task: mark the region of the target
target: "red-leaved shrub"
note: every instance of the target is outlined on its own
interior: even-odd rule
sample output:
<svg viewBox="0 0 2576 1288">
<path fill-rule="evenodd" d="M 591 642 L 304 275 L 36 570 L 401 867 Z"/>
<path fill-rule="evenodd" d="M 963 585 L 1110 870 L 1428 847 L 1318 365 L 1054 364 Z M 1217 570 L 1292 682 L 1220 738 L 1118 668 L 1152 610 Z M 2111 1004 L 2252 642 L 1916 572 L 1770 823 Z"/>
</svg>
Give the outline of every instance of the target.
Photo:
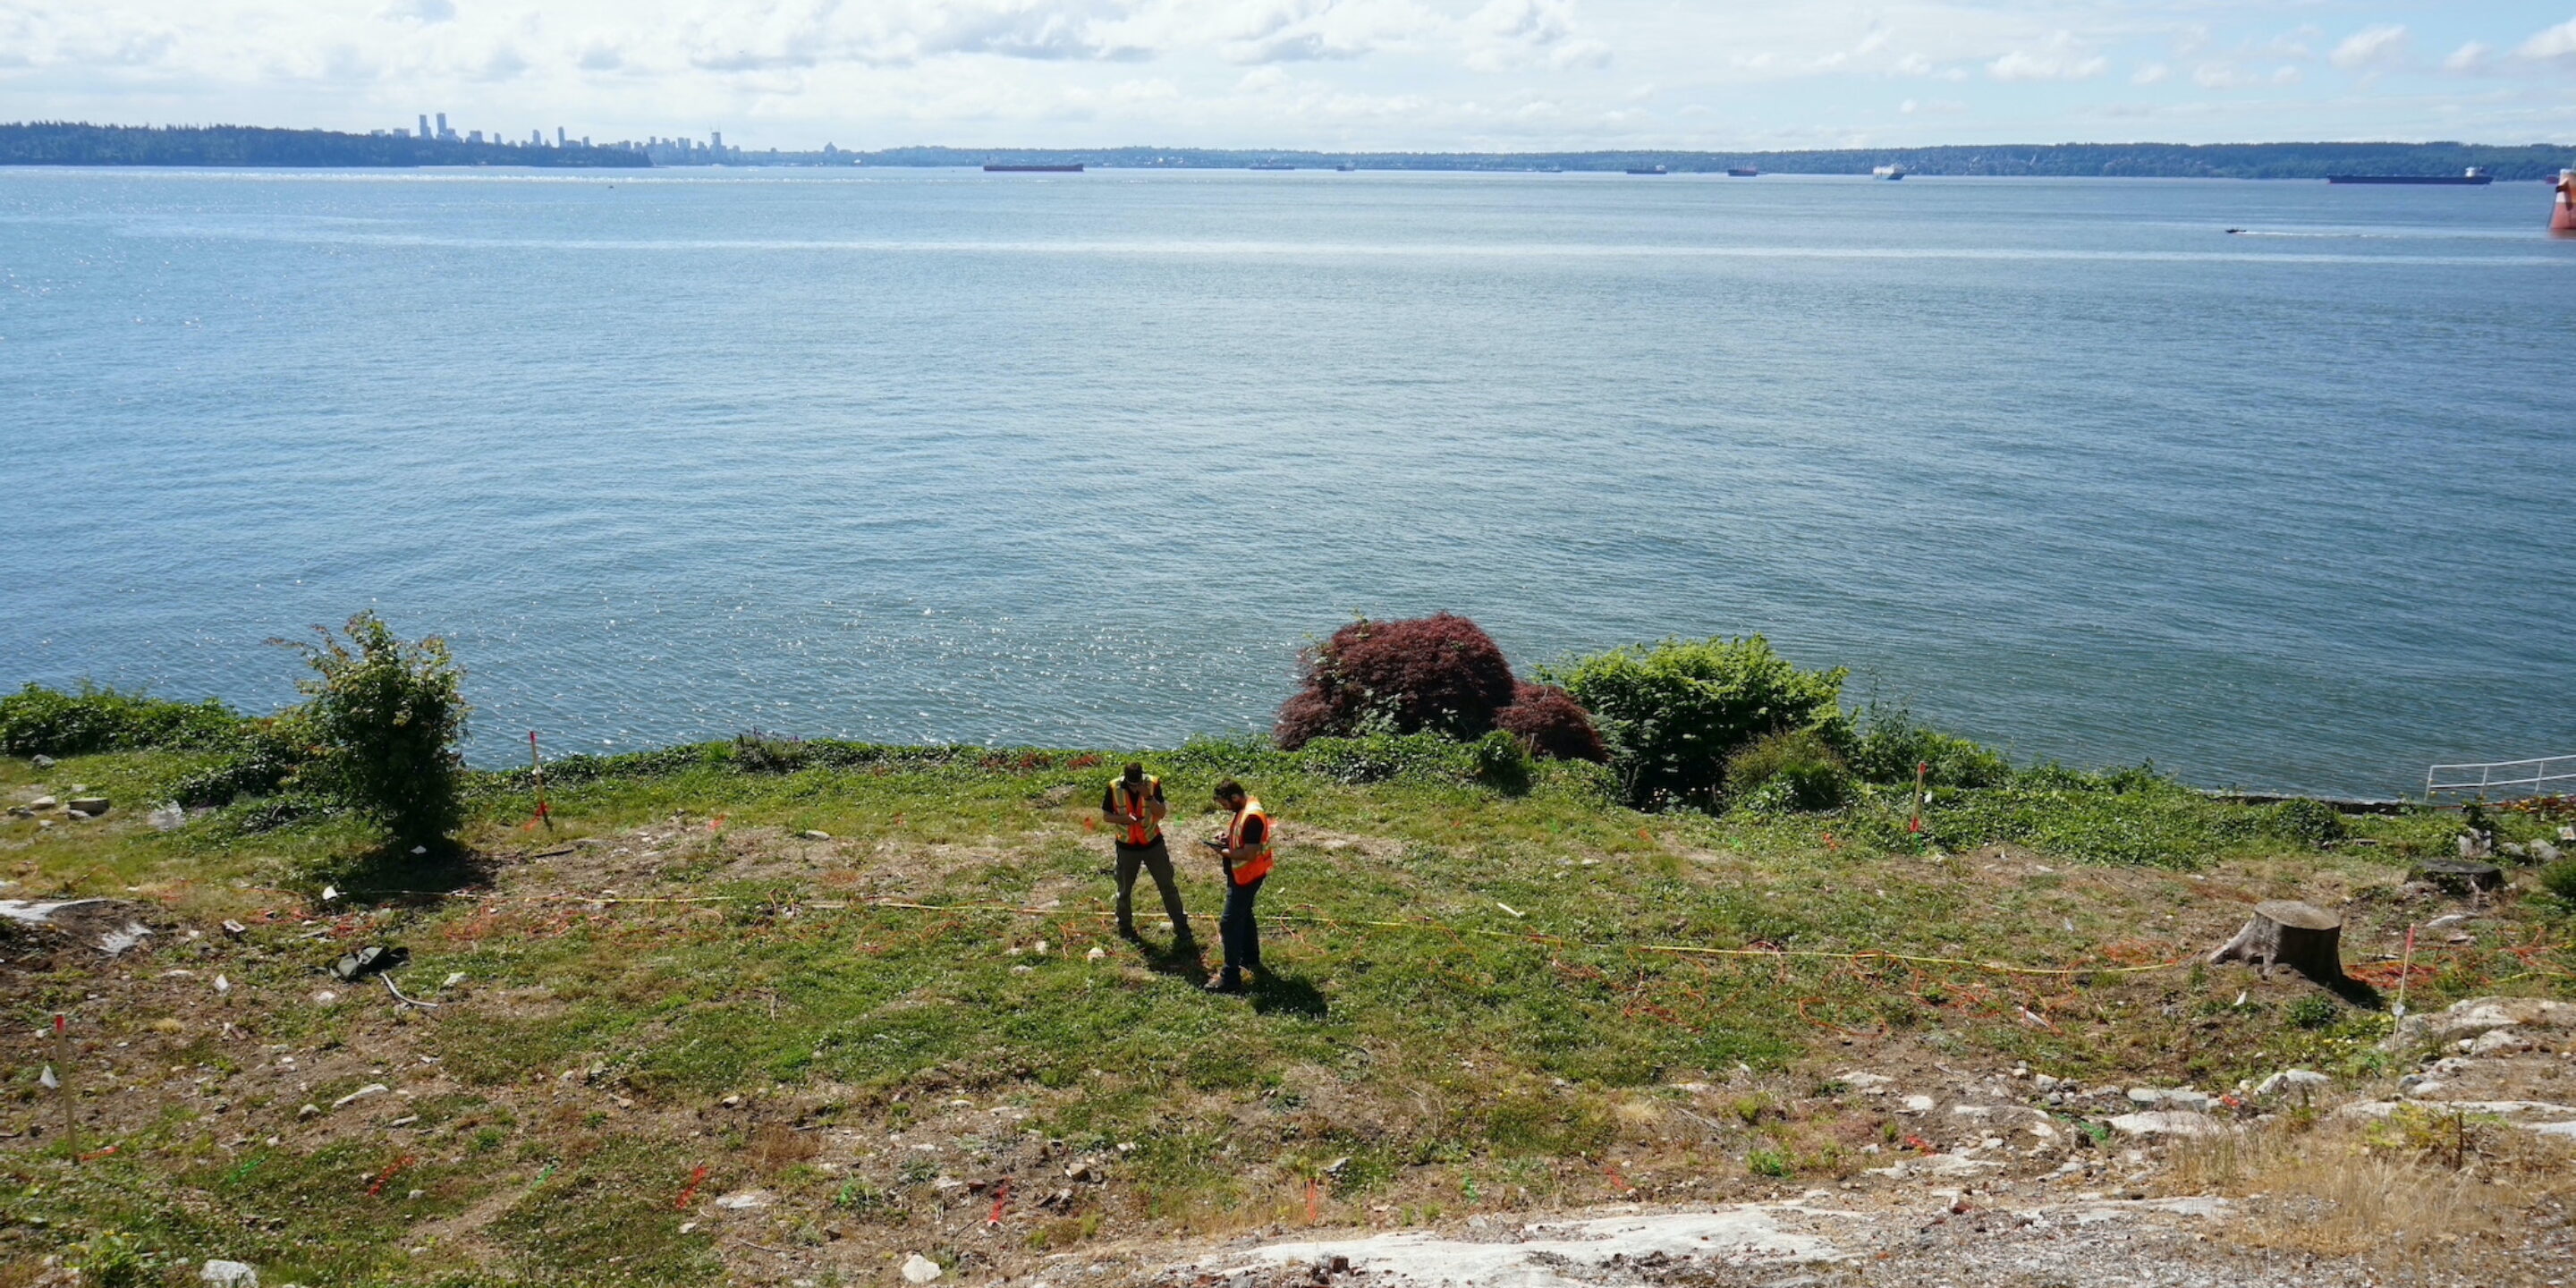
<svg viewBox="0 0 2576 1288">
<path fill-rule="evenodd" d="M 1515 688 L 1513 702 L 1496 713 L 1495 726 L 1518 737 L 1536 756 L 1604 762 L 1608 754 L 1588 712 L 1565 690 L 1552 686 L 1521 682 Z"/>
<path fill-rule="evenodd" d="M 1460 738 L 1475 738 L 1493 729 L 1496 711 L 1512 703 L 1516 682 L 1499 647 L 1470 620 L 1445 613 L 1427 618 L 1384 622 L 1361 620 L 1344 627 L 1302 657 L 1303 687 L 1282 706 L 1274 736 L 1282 748 L 1295 749 L 1314 737 L 1351 735 L 1371 716 L 1382 716 L 1398 734 L 1429 730 Z"/>
</svg>

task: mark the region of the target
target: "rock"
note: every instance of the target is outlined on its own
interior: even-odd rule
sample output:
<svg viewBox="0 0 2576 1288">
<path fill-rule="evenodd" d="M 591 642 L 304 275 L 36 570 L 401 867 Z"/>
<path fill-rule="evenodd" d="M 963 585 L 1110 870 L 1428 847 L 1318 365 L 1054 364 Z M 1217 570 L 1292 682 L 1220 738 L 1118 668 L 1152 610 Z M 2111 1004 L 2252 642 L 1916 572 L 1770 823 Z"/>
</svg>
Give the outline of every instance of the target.
<svg viewBox="0 0 2576 1288">
<path fill-rule="evenodd" d="M 2576 1029 L 2576 1004 L 2526 997 L 2486 997 L 2464 1000 L 2440 1012 L 2410 1015 L 2401 1020 L 2392 1034 L 2379 1045 L 2382 1050 L 2398 1052 L 2424 1045 L 2445 1045 L 2511 1025 L 2520 1025 L 2528 1029 Z"/>
<path fill-rule="evenodd" d="M 2256 1098 L 2267 1098 L 2279 1092 L 2318 1088 L 2329 1084 L 2332 1080 L 2325 1075 L 2302 1069 L 2289 1069 L 2270 1075 L 2254 1088 L 2253 1093 Z"/>
<path fill-rule="evenodd" d="M 319 1106 L 308 1102 L 297 1110 L 298 1120 L 311 1118 L 321 1113 Z"/>
<path fill-rule="evenodd" d="M 2429 1099 L 2437 1097 L 2447 1086 L 2442 1080 L 2419 1074 L 2410 1074 L 2400 1080 L 2399 1087 L 2400 1094 L 2415 1099 Z"/>
<path fill-rule="evenodd" d="M 1106 950 L 1101 947 L 1095 946 L 1086 953 L 1086 959 L 1092 961 L 1103 960 L 1107 955 Z"/>
<path fill-rule="evenodd" d="M 2425 924 L 2425 930 L 2437 932 L 2444 931 L 2466 924 L 2472 919 L 2468 914 L 2454 913 L 2435 918 Z"/>
<path fill-rule="evenodd" d="M 1905 1097 L 1903 1104 L 1903 1112 L 1914 1114 L 1929 1112 L 1936 1104 L 1931 1096 L 1917 1094 Z"/>
<path fill-rule="evenodd" d="M 30 812 L 46 812 L 61 807 L 57 797 L 51 795 L 41 795 L 25 803 L 21 808 Z"/>
<path fill-rule="evenodd" d="M 84 817 L 96 817 L 109 813 L 110 803 L 107 797 L 90 796 L 73 798 L 64 803 L 66 810 L 72 814 Z"/>
<path fill-rule="evenodd" d="M 2558 862 L 2565 854 L 2556 845 L 2544 840 L 2533 840 L 2527 847 L 2528 856 L 2534 861 L 2545 864 Z"/>
<path fill-rule="evenodd" d="M 2125 1094 L 2127 1099 L 2142 1106 L 2154 1106 L 2162 1099 L 2162 1092 L 2148 1088 L 2129 1088 Z"/>
<path fill-rule="evenodd" d="M 917 1253 L 908 1256 L 901 1268 L 901 1276 L 908 1284 L 930 1284 L 942 1277 L 943 1272 L 940 1265 Z"/>
<path fill-rule="evenodd" d="M 2197 1113 L 2175 1110 L 2157 1110 L 2116 1116 L 2108 1120 L 2113 1129 L 2124 1134 L 2143 1137 L 2162 1136 L 2194 1137 L 2214 1134 L 2222 1129 L 2206 1116 Z"/>
<path fill-rule="evenodd" d="M 2491 832 L 2473 830 L 2460 834 L 2456 839 L 2456 852 L 2461 860 L 2473 860 L 2487 858 L 2493 851 L 2493 836 Z"/>
<path fill-rule="evenodd" d="M 2482 1057 L 2501 1053 L 2510 1054 L 2537 1043 L 2518 1025 L 2509 1025 L 2489 1031 L 2470 1042 L 2468 1049 L 2469 1055 Z"/>
<path fill-rule="evenodd" d="M 834 838 L 828 833 L 820 830 L 808 829 L 797 833 L 799 839 L 815 841 L 828 841 Z"/>
<path fill-rule="evenodd" d="M 722 1196 L 714 1201 L 717 1208 L 735 1211 L 757 1210 L 769 1206 L 771 1197 L 765 1192 L 758 1190 L 745 1190 Z"/>
<path fill-rule="evenodd" d="M 58 763 L 56 759 L 48 755 L 38 754 L 33 757 L 31 763 L 36 769 L 49 769 Z"/>
<path fill-rule="evenodd" d="M 1864 1094 L 1881 1094 L 1895 1081 L 1889 1077 L 1865 1071 L 1848 1071 L 1838 1076 L 1837 1080 Z"/>
<path fill-rule="evenodd" d="M 2060 1080 L 2050 1075 L 2042 1073 L 2033 1075 L 2032 1081 L 2034 1088 L 2042 1092 L 2048 1092 L 2056 1090 L 2060 1085 Z"/>
<path fill-rule="evenodd" d="M 2427 859 L 2418 863 L 2412 875 L 2449 893 L 2461 895 L 2500 889 L 2504 883 L 2503 871 L 2495 865 L 2468 857 L 2464 855 L 2461 859 Z"/>
<path fill-rule="evenodd" d="M 332 1108 L 336 1110 L 361 1099 L 388 1092 L 390 1088 L 386 1084 L 377 1083 L 366 1085 L 334 1101 Z"/>
<path fill-rule="evenodd" d="M 201 1266 L 200 1280 L 217 1288 L 259 1288 L 259 1279 L 255 1268 L 247 1264 L 228 1260 L 210 1259 Z"/>
<path fill-rule="evenodd" d="M 174 830 L 186 823 L 186 811 L 173 801 L 152 808 L 146 815 L 146 821 L 154 830 L 165 832 Z"/>
</svg>

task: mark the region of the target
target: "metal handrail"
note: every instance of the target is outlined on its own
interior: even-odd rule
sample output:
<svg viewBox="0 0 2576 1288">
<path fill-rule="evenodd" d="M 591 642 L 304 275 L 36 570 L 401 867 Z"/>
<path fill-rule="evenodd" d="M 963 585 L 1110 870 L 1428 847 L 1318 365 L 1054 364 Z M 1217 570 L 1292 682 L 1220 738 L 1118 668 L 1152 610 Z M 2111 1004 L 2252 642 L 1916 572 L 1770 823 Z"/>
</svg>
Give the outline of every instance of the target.
<svg viewBox="0 0 2576 1288">
<path fill-rule="evenodd" d="M 2427 769 L 2426 797 L 2442 792 L 2472 792 L 2483 795 L 2493 791 L 2528 789 L 2536 794 L 2553 782 L 2576 785 L 2576 754 L 2514 761 L 2458 764 L 2436 764 Z"/>
</svg>

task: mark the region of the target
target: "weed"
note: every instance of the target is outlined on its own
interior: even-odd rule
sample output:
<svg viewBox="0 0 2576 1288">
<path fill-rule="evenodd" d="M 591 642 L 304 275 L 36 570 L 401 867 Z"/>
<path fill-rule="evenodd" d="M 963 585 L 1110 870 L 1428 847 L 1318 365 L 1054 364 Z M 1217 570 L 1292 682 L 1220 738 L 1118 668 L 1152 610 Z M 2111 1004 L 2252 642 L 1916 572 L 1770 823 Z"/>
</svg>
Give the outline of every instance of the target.
<svg viewBox="0 0 2576 1288">
<path fill-rule="evenodd" d="M 2343 1010 L 2332 997 L 2319 994 L 2311 994 L 2298 999 L 2288 1007 L 2288 1019 L 2299 1028 L 2312 1031 L 2328 1028 L 2342 1018 Z"/>
<path fill-rule="evenodd" d="M 1747 1169 L 1755 1175 L 1773 1178 L 1787 1178 L 1795 1173 L 1796 1167 L 1789 1155 L 1779 1149 L 1762 1148 L 1751 1151 L 1747 1157 Z"/>
</svg>

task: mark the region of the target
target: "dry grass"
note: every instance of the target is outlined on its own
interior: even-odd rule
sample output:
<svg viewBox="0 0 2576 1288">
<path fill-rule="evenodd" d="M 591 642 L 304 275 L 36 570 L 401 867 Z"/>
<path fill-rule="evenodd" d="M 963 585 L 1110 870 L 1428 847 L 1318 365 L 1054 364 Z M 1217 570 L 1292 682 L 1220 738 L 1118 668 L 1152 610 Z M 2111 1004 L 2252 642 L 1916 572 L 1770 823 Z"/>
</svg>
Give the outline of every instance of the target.
<svg viewBox="0 0 2576 1288">
<path fill-rule="evenodd" d="M 814 1134 L 799 1132 L 783 1124 L 767 1124 L 755 1129 L 746 1145 L 746 1154 L 754 1170 L 764 1178 L 775 1178 L 793 1165 L 816 1157 L 821 1151 L 821 1143 Z"/>
<path fill-rule="evenodd" d="M 2245 1131 L 2196 1140 L 2177 1150 L 2160 1182 L 2173 1194 L 2224 1194 L 2245 1199 L 2234 1235 L 2246 1244 L 2329 1257 L 2351 1257 L 2389 1272 L 2447 1269 L 2512 1244 L 2535 1204 L 2576 1188 L 2570 1150 L 2526 1131 L 2427 1113 L 2381 1121 L 2295 1115 Z"/>
</svg>

